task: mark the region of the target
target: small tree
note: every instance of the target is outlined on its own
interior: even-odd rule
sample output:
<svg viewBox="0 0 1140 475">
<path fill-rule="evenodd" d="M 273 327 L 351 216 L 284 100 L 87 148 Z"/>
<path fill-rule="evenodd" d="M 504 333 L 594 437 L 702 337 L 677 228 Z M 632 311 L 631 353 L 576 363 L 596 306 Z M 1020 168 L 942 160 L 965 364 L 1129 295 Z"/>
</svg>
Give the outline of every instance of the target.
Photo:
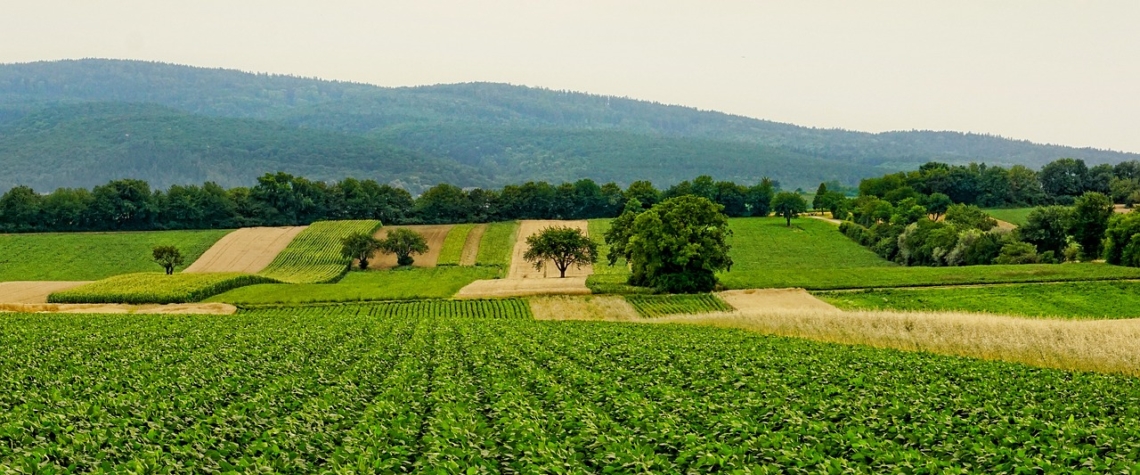
<svg viewBox="0 0 1140 475">
<path fill-rule="evenodd" d="M 818 188 L 813 198 L 812 205 L 812 209 L 816 211 L 823 210 L 828 190 L 825 183 L 821 183 Z"/>
<path fill-rule="evenodd" d="M 807 210 L 807 204 L 805 199 L 797 193 L 791 192 L 780 192 L 773 198 L 772 205 L 772 209 L 777 215 L 785 218 L 789 228 L 791 219 L 803 213 Z"/>
<path fill-rule="evenodd" d="M 534 235 L 527 238 L 529 248 L 523 256 L 526 261 L 532 263 L 536 269 L 540 270 L 544 267 L 547 260 L 552 261 L 560 273 L 560 278 L 565 278 L 566 270 L 571 266 L 580 267 L 585 264 L 592 264 L 596 262 L 598 256 L 597 244 L 578 229 L 566 227 L 549 227 Z"/>
<path fill-rule="evenodd" d="M 953 203 L 949 196 L 942 193 L 932 193 L 926 200 L 925 205 L 932 221 L 938 221 L 940 217 L 944 214 Z"/>
<path fill-rule="evenodd" d="M 1076 199 L 1070 219 L 1070 233 L 1081 247 L 1084 260 L 1095 260 L 1101 256 L 1102 244 L 1108 226 L 1109 218 L 1113 216 L 1113 205 L 1110 199 L 1101 193 L 1089 192 Z"/>
<path fill-rule="evenodd" d="M 369 264 L 368 260 L 371 255 L 380 248 L 381 243 L 371 235 L 364 233 L 354 233 L 342 239 L 342 248 L 341 253 L 343 257 L 359 260 L 359 268 L 363 270 L 368 268 Z"/>
<path fill-rule="evenodd" d="M 172 275 L 175 267 L 183 264 L 183 257 L 178 249 L 173 246 L 157 246 L 152 251 L 153 260 L 165 269 L 167 275 Z"/>
<path fill-rule="evenodd" d="M 414 260 L 412 256 L 414 254 L 421 255 L 428 252 L 429 248 L 424 237 L 418 233 L 406 228 L 398 228 L 390 232 L 385 240 L 380 242 L 380 249 L 385 252 L 397 255 L 397 264 L 400 266 L 408 266 L 413 264 Z"/>
</svg>

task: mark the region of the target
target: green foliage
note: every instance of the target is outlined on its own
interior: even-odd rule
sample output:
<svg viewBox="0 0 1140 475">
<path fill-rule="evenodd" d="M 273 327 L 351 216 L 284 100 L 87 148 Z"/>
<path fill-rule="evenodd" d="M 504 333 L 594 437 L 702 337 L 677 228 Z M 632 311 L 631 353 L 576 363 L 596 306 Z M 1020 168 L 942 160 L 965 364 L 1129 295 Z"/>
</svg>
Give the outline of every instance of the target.
<svg viewBox="0 0 1140 475">
<path fill-rule="evenodd" d="M 1106 232 L 1104 258 L 1109 264 L 1124 265 L 1134 267 L 1140 267 L 1140 237 L 1140 213 L 1133 212 L 1131 213 L 1114 215 L 1110 220 Z"/>
<path fill-rule="evenodd" d="M 280 282 L 291 283 L 323 283 L 337 280 L 347 272 L 351 263 L 351 258 L 345 257 L 341 254 L 344 238 L 357 233 L 372 234 L 380 226 L 380 222 L 373 220 L 352 220 L 348 221 L 323 221 L 314 223 L 296 236 L 292 242 L 263 270 L 259 274 Z"/>
<path fill-rule="evenodd" d="M 1037 250 L 1032 244 L 1023 242 L 1011 242 L 1004 245 L 999 254 L 993 262 L 1000 265 L 1013 264 L 1033 264 L 1041 262 L 1041 257 L 1037 254 Z"/>
<path fill-rule="evenodd" d="M 942 215 L 946 213 L 953 202 L 946 194 L 936 192 L 931 194 L 924 200 L 924 204 L 928 213 L 930 214 L 932 220 L 937 221 Z"/>
<path fill-rule="evenodd" d="M 230 230 L 210 230 L 205 231 L 158 231 L 136 232 L 15 234 L 0 234 L 0 281 L 26 281 L 49 280 L 67 281 L 96 280 L 119 274 L 152 271 L 155 263 L 152 258 L 153 248 L 175 242 L 183 252 L 184 262 L 192 262 Z"/>
<path fill-rule="evenodd" d="M 807 211 L 807 204 L 803 197 L 797 193 L 791 192 L 778 192 L 772 200 L 772 208 L 776 215 L 785 218 L 786 225 L 790 227 L 791 219 Z"/>
<path fill-rule="evenodd" d="M 1082 258 L 1086 260 L 1094 260 L 1100 258 L 1102 253 L 1102 242 L 1108 227 L 1109 219 L 1114 215 L 1113 204 L 1107 196 L 1096 192 L 1089 192 L 1078 197 L 1074 203 L 1070 220 L 1070 233 L 1082 249 Z"/>
<path fill-rule="evenodd" d="M 517 237 L 519 225 L 517 221 L 490 223 L 482 238 L 477 257 L 477 265 L 497 266 L 504 270 L 509 269 L 511 262 L 514 247 Z"/>
<path fill-rule="evenodd" d="M 729 312 L 734 310 L 731 306 L 715 295 L 709 294 L 680 294 L 676 295 L 631 295 L 624 297 L 636 310 L 644 318 L 656 318 L 669 315 L 710 313 L 715 312 Z"/>
<path fill-rule="evenodd" d="M 704 198 L 692 195 L 687 195 L 665 200 L 648 210 L 637 215 L 626 243 L 609 242 L 611 249 L 622 249 L 632 268 L 630 284 L 656 288 L 660 291 L 672 293 L 692 293 L 712 290 L 716 283 L 716 272 L 731 268 L 730 245 L 726 240 L 732 235 L 728 228 L 728 219 L 721 211 L 722 207 Z"/>
<path fill-rule="evenodd" d="M 1032 209 L 1023 221 L 1019 223 L 1018 235 L 1021 239 L 1036 246 L 1037 250 L 1042 253 L 1051 251 L 1060 256 L 1068 245 L 1068 232 L 1072 215 L 1072 208 L 1060 206 L 1050 206 Z"/>
<path fill-rule="evenodd" d="M 369 265 L 368 258 L 381 247 L 381 242 L 376 239 L 370 233 L 356 232 L 342 238 L 341 256 L 348 259 L 354 259 L 359 261 L 359 268 L 363 270 L 367 269 Z"/>
<path fill-rule="evenodd" d="M 1085 191 L 1086 181 L 1088 177 L 1088 169 L 1084 161 L 1071 158 L 1062 158 L 1045 165 L 1041 170 L 1039 175 L 1043 190 L 1049 195 L 1057 197 L 1066 196 L 1072 198 L 1079 196 Z"/>
<path fill-rule="evenodd" d="M 598 253 L 598 245 L 583 233 L 580 229 L 567 227 L 556 226 L 548 228 L 528 237 L 526 241 L 528 248 L 523 257 L 527 261 L 533 264 L 537 270 L 542 270 L 549 259 L 559 271 L 561 277 L 565 277 L 566 270 L 573 266 L 591 265 L 597 261 Z"/>
<path fill-rule="evenodd" d="M 183 264 L 184 260 L 179 250 L 173 246 L 156 246 L 152 251 L 152 257 L 154 261 L 163 267 L 167 275 L 173 274 L 174 268 Z"/>
<path fill-rule="evenodd" d="M 237 273 L 182 273 L 170 275 L 159 273 L 136 273 L 115 276 L 78 287 L 54 293 L 49 296 L 49 303 L 114 303 L 137 304 L 162 304 L 196 302 L 217 294 L 241 287 L 274 281 L 268 278 L 254 275 Z"/>
<path fill-rule="evenodd" d="M 950 311 L 980 312 L 1004 315 L 1080 319 L 1111 319 L 1140 318 L 1140 283 L 1122 281 L 1106 282 L 1071 282 L 1059 284 L 1026 284 L 917 289 L 882 289 L 865 291 L 833 292 L 820 292 L 816 296 L 842 309 L 849 310 Z"/>
<path fill-rule="evenodd" d="M 420 234 L 408 228 L 398 228 L 389 232 L 386 238 L 379 242 L 379 249 L 386 253 L 395 254 L 397 257 L 397 264 L 400 266 L 409 266 L 413 264 L 413 255 L 427 253 L 429 249 L 425 238 Z"/>
<path fill-rule="evenodd" d="M 607 256 L 607 262 L 601 264 L 597 264 L 593 267 L 594 275 L 618 275 L 628 277 L 630 273 L 628 264 L 623 257 L 619 257 L 617 261 L 612 264 L 608 263 L 608 257 L 611 252 L 610 245 L 606 242 L 605 237 L 611 230 L 611 226 L 614 220 L 604 219 L 592 219 L 588 221 L 588 229 L 590 237 L 597 243 L 598 257 Z"/>
<path fill-rule="evenodd" d="M 722 284 L 730 289 L 773 288 L 805 288 L 811 290 L 822 290 L 897 287 L 916 287 L 969 284 L 1086 281 L 1107 280 L 1140 279 L 1140 269 L 1093 263 L 1074 264 L 984 265 L 960 267 L 905 267 L 815 268 L 772 269 L 747 271 L 735 269 L 719 276 Z"/>
<path fill-rule="evenodd" d="M 433 268 L 422 268 L 410 267 L 379 271 L 350 272 L 334 284 L 266 284 L 243 287 L 212 297 L 208 301 L 247 305 L 270 304 L 304 304 L 318 302 L 348 302 L 450 298 L 463 287 L 476 280 L 495 278 L 499 270 L 491 267 L 469 267 L 448 266 Z"/>
<path fill-rule="evenodd" d="M 989 215 L 984 211 L 976 206 L 972 205 L 955 204 L 949 207 L 945 214 L 945 221 L 950 224 L 961 230 L 970 229 L 976 229 L 985 232 L 997 227 L 997 222 Z"/>
<path fill-rule="evenodd" d="M 1135 471 L 1140 430 L 1140 380 L 1128 377 L 1033 368 L 1025 365 L 818 342 L 698 326 L 533 321 L 524 300 L 492 300 L 265 308 L 227 316 L 83 315 L 3 315 L 0 336 L 11 350 L 0 354 L 5 443 L 0 445 L 0 459 L 17 472 L 94 472 L 141 466 L 172 467 L 199 474 L 235 470 L 281 473 L 375 471 L 521 472 L 610 473 L 684 473 L 789 471 L 870 473 L 903 466 L 934 472 L 1001 472 L 1029 465 L 1046 473 Z M 258 442 L 270 432 L 273 442 Z"/>
<path fill-rule="evenodd" d="M 813 219 L 799 220 L 794 227 L 786 227 L 779 218 L 738 218 L 729 220 L 729 226 L 733 234 L 731 242 L 733 266 L 731 274 L 740 271 L 758 271 L 788 269 L 807 269 L 850 268 L 884 266 L 895 266 L 890 262 L 886 261 L 842 236 L 836 232 L 836 226 L 825 221 Z"/>
<path fill-rule="evenodd" d="M 459 265 L 468 235 L 475 226 L 474 224 L 459 224 L 451 228 L 445 238 L 437 263 L 440 266 L 450 266 Z"/>
<path fill-rule="evenodd" d="M 1038 208 L 1030 207 L 1022 207 L 1020 208 L 994 208 L 984 209 L 985 213 L 996 219 L 1010 223 L 1020 227 L 1028 223 L 1029 215 Z"/>
</svg>

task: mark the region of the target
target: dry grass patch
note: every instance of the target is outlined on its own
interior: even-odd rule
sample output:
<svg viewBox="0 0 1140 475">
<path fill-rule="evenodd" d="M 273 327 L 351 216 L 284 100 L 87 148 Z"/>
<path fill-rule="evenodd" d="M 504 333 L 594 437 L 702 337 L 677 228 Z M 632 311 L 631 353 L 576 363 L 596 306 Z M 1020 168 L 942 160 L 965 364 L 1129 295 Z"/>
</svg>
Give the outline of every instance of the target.
<svg viewBox="0 0 1140 475">
<path fill-rule="evenodd" d="M 260 227 L 239 229 L 224 236 L 182 272 L 188 273 L 206 273 L 227 272 L 256 273 L 265 269 L 293 240 L 307 226 L 295 226 L 291 227 Z"/>
<path fill-rule="evenodd" d="M 455 225 L 409 225 L 407 226 L 384 226 L 375 233 L 374 237 L 381 240 L 385 239 L 390 231 L 401 228 L 409 229 L 423 236 L 428 246 L 428 252 L 422 255 L 414 255 L 413 267 L 436 267 L 447 235 Z M 378 251 L 370 258 L 370 269 L 389 269 L 397 267 L 397 256 Z"/>
<path fill-rule="evenodd" d="M 852 312 L 806 310 L 802 311 L 757 311 L 672 317 L 654 320 L 657 322 L 698 324 L 746 329 L 763 333 L 804 338 L 827 342 L 859 345 L 1015 362 L 1042 367 L 1126 374 L 1140 377 L 1140 320 L 1086 321 L 1043 320 L 980 314 L 864 311 Z"/>
<path fill-rule="evenodd" d="M 193 303 L 191 304 L 144 305 L 110 304 L 0 304 L 0 312 L 27 313 L 59 313 L 82 314 L 187 314 L 210 315 L 228 315 L 236 313 L 236 306 L 220 303 Z"/>
<path fill-rule="evenodd" d="M 803 289 L 748 289 L 746 290 L 733 290 L 717 293 L 719 297 L 734 308 L 744 312 L 767 311 L 838 311 L 835 307 L 812 295 Z"/>
<path fill-rule="evenodd" d="M 559 296 L 532 297 L 529 301 L 535 320 L 578 320 L 601 321 L 633 321 L 640 320 L 638 313 L 622 296 Z"/>
<path fill-rule="evenodd" d="M 43 281 L 39 282 L 29 281 L 18 281 L 14 282 L 0 282 L 0 303 L 19 303 L 26 304 L 47 303 L 49 295 L 55 292 L 66 290 L 92 283 L 88 281 Z"/>
</svg>

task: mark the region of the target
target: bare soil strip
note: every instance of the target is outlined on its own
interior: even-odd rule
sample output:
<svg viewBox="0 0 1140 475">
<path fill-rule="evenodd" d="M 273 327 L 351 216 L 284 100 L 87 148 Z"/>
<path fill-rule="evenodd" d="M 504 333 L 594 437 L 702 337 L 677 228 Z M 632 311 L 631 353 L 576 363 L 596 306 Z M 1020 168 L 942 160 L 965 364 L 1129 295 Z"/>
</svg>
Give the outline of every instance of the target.
<svg viewBox="0 0 1140 475">
<path fill-rule="evenodd" d="M 523 257 L 528 248 L 526 240 L 530 236 L 538 233 L 547 228 L 558 226 L 576 228 L 581 230 L 584 234 L 588 235 L 588 222 L 584 220 L 572 221 L 548 220 L 526 220 L 520 222 L 519 234 L 513 251 L 509 279 L 530 279 L 559 278 L 559 272 L 552 262 L 547 262 L 543 270 L 538 270 L 531 264 L 525 261 Z M 588 265 L 580 268 L 572 266 L 566 271 L 566 277 L 584 277 L 593 274 L 593 267 Z"/>
<path fill-rule="evenodd" d="M 448 233 L 454 225 L 410 225 L 406 226 L 385 226 L 376 232 L 375 237 L 383 241 L 391 230 L 402 228 L 412 230 L 424 236 L 429 249 L 427 253 L 422 255 L 413 255 L 414 260 L 413 267 L 436 267 L 445 240 Z M 369 268 L 378 269 L 389 269 L 397 266 L 397 259 L 395 255 L 378 252 L 372 255 Z"/>
<path fill-rule="evenodd" d="M 231 272 L 258 273 L 269 265 L 273 260 L 306 226 L 294 226 L 292 227 L 267 227 L 243 228 L 229 233 L 211 247 L 197 260 L 183 271 L 188 273 Z"/>
<path fill-rule="evenodd" d="M 455 298 L 487 298 L 544 295 L 584 295 L 592 293 L 586 286 L 586 276 L 575 277 L 540 279 L 506 279 L 478 280 L 464 287 L 456 294 Z"/>
<path fill-rule="evenodd" d="M 104 304 L 0 304 L 0 312 L 31 313 L 60 313 L 83 314 L 188 314 L 211 315 L 229 315 L 236 312 L 236 307 L 228 304 L 218 303 L 192 303 L 190 304 L 149 305 Z"/>
<path fill-rule="evenodd" d="M 476 263 L 479 249 L 482 238 L 487 229 L 488 224 L 479 224 L 472 228 L 468 233 L 461 256 L 460 261 L 460 266 L 474 266 Z"/>
<path fill-rule="evenodd" d="M 1125 205 L 1121 204 L 1117 204 L 1115 205 L 1114 206 L 1114 212 L 1122 214 L 1131 212 L 1133 208 L 1129 208 Z"/>
<path fill-rule="evenodd" d="M 46 303 L 48 296 L 52 293 L 69 289 L 90 283 L 78 281 L 14 281 L 12 282 L 0 282 L 0 303 L 8 303 L 29 304 Z"/>
<path fill-rule="evenodd" d="M 815 297 L 803 289 L 750 289 L 746 290 L 735 290 L 717 293 L 719 297 L 734 308 L 741 312 L 784 311 L 828 311 L 839 312 L 837 308 Z"/>
</svg>

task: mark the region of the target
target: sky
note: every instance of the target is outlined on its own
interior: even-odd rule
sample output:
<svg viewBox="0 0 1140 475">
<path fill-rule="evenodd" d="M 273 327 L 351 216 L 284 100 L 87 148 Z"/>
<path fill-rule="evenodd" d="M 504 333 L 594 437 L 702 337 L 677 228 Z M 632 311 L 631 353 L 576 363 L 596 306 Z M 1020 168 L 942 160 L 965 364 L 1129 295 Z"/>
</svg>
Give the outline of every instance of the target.
<svg viewBox="0 0 1140 475">
<path fill-rule="evenodd" d="M 7 2 L 0 17 L 0 63 L 97 57 L 147 60 L 399 86 L 485 81 L 612 95 L 701 108 L 806 126 L 875 132 L 920 129 L 986 133 L 1039 142 L 1140 152 L 1140 1 L 786 1 L 555 1 L 440 1 L 144 0 L 37 0 L 33 2 Z"/>
</svg>

